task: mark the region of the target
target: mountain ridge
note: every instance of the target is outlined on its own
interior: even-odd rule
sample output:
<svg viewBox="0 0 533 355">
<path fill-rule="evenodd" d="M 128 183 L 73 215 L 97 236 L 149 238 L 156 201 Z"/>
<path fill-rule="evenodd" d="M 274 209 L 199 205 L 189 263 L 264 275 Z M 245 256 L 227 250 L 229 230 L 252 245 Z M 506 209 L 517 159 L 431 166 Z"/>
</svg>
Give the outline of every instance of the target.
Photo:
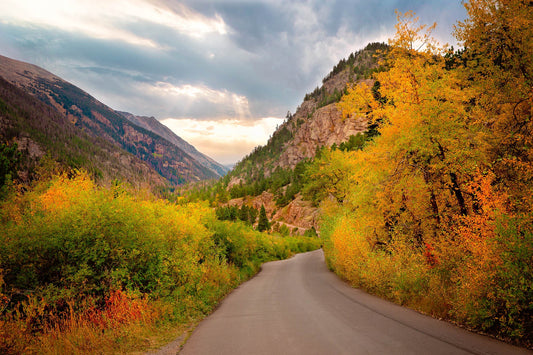
<svg viewBox="0 0 533 355">
<path fill-rule="evenodd" d="M 46 104 L 53 107 L 67 119 L 70 123 L 95 137 L 103 138 L 121 148 L 145 162 L 153 169 L 173 185 L 215 178 L 221 176 L 212 167 L 208 168 L 197 161 L 185 151 L 173 143 L 151 130 L 135 124 L 119 113 L 97 100 L 88 93 L 44 69 L 32 64 L 22 62 L 0 55 L 0 76 Z"/>
<path fill-rule="evenodd" d="M 236 164 L 235 168 L 230 174 L 230 187 L 236 183 L 257 180 L 263 174 L 268 177 L 278 168 L 287 169 L 294 169 L 299 162 L 314 157 L 318 149 L 340 144 L 347 141 L 353 135 L 364 132 L 369 128 L 364 118 L 358 117 L 343 118 L 335 103 L 339 101 L 345 91 L 348 84 L 366 80 L 371 87 L 374 83 L 369 77 L 372 72 L 380 69 L 379 57 L 389 48 L 385 43 L 369 43 L 365 48 L 350 54 L 347 59 L 342 59 L 324 78 L 320 87 L 316 87 L 313 92 L 306 94 L 303 101 L 294 114 L 288 113 L 286 119 L 272 135 L 266 145 L 257 148 L 251 153 Z"/>
<path fill-rule="evenodd" d="M 138 126 L 151 131 L 157 134 L 177 146 L 195 159 L 200 163 L 217 174 L 221 177 L 225 175 L 229 170 L 224 166 L 213 159 L 200 152 L 192 145 L 176 134 L 166 126 L 162 124 L 154 117 L 142 116 L 138 116 L 128 112 L 120 111 L 116 111 L 130 121 Z"/>
<path fill-rule="evenodd" d="M 16 167 L 18 176 L 20 180 L 27 183 L 34 178 L 35 170 L 44 156 L 48 154 L 55 161 L 64 166 L 75 168 L 84 168 L 94 176 L 105 182 L 109 182 L 115 179 L 123 180 L 137 187 L 164 186 L 168 185 L 168 181 L 158 174 L 141 160 L 101 138 L 90 136 L 77 127 L 69 123 L 66 117 L 50 106 L 0 77 L 0 144 L 16 145 L 21 153 L 21 160 Z"/>
</svg>

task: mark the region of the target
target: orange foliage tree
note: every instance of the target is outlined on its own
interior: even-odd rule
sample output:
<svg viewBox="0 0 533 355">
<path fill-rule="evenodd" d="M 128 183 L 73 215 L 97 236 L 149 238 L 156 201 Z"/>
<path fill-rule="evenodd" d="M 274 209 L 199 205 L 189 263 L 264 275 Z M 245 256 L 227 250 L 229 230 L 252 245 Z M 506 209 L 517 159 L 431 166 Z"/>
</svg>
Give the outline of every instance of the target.
<svg viewBox="0 0 533 355">
<path fill-rule="evenodd" d="M 419 25 L 413 13 L 398 14 L 397 32 L 382 67 L 386 69 L 373 75 L 374 87 L 363 82 L 351 87 L 338 105 L 347 119 L 355 115 L 366 115 L 371 123 L 379 125 L 379 135 L 361 151 L 325 155 L 314 164 L 316 177 L 322 172 L 334 172 L 342 178 L 335 185 L 343 188 L 343 199 L 331 208 L 332 201 L 327 201 L 322 234 L 329 239 L 325 248 L 330 265 L 357 285 L 393 299 L 441 316 L 451 317 L 487 331 L 527 342 L 532 341 L 533 297 L 533 215 L 532 116 L 533 90 L 533 8 L 528 2 L 517 0 L 474 0 L 464 3 L 470 17 L 457 25 L 456 35 L 465 47 L 456 52 L 435 42 L 431 36 L 432 26 Z"/>
</svg>

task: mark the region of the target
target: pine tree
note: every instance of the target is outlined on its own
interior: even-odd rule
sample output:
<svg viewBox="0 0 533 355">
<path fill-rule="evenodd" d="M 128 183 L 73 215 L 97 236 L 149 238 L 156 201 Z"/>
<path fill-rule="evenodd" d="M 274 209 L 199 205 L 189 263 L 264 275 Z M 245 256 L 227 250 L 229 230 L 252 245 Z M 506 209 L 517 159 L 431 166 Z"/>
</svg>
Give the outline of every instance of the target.
<svg viewBox="0 0 533 355">
<path fill-rule="evenodd" d="M 261 207 L 261 209 L 259 214 L 258 229 L 261 232 L 266 231 L 270 229 L 270 224 L 268 218 L 266 214 L 266 211 L 263 204 Z"/>
<path fill-rule="evenodd" d="M 249 215 L 248 208 L 247 206 L 243 204 L 241 207 L 241 208 L 238 213 L 238 219 L 242 221 L 247 222 L 249 219 Z"/>
<path fill-rule="evenodd" d="M 252 225 L 256 222 L 258 213 L 257 209 L 250 207 L 248 212 L 249 222 Z"/>
</svg>

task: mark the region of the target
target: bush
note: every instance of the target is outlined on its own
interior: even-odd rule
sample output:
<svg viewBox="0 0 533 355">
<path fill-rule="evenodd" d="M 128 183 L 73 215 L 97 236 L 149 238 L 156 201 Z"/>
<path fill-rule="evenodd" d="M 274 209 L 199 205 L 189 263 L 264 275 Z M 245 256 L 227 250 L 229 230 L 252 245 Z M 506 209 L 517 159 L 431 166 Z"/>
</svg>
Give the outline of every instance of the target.
<svg viewBox="0 0 533 355">
<path fill-rule="evenodd" d="M 99 187 L 82 171 L 53 177 L 51 181 L 42 181 L 25 194 L 12 197 L 2 202 L 0 220 L 1 235 L 0 264 L 0 335 L 11 333 L 10 329 L 20 329 L 15 335 L 0 338 L 0 352 L 24 352 L 24 347 L 51 329 L 60 333 L 78 324 L 84 324 L 95 329 L 109 323 L 118 306 L 129 309 L 119 323 L 144 322 L 145 316 L 137 311 L 142 300 L 148 300 L 157 309 L 146 309 L 149 318 L 185 323 L 198 316 L 208 313 L 228 291 L 257 271 L 262 262 L 287 257 L 293 253 L 319 247 L 317 240 L 309 238 L 279 238 L 255 231 L 243 222 L 234 223 L 217 220 L 215 212 L 204 203 L 180 205 L 157 199 L 150 194 L 128 191 L 118 183 L 107 189 Z M 91 336 L 102 336 L 100 330 Z"/>
</svg>

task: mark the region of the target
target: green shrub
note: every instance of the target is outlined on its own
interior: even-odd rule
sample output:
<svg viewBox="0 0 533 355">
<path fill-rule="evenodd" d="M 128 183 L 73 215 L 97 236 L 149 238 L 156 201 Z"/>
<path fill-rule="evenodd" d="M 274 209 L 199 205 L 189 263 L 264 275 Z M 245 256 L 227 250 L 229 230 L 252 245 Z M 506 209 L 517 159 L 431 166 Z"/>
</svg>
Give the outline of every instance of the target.
<svg viewBox="0 0 533 355">
<path fill-rule="evenodd" d="M 110 298 L 118 291 L 129 297 L 148 299 L 159 307 L 159 317 L 176 322 L 189 322 L 191 318 L 208 313 L 227 292 L 244 280 L 256 273 L 263 262 L 287 257 L 297 252 L 319 248 L 316 238 L 293 237 L 281 238 L 256 231 L 246 222 L 219 221 L 214 210 L 204 203 L 178 205 L 158 199 L 147 193 L 130 192 L 116 182 L 109 189 L 96 186 L 86 173 L 75 172 L 54 177 L 49 181 L 42 181 L 24 194 L 14 195 L 1 202 L 0 217 L 0 306 L 4 307 L 0 320 L 0 335 L 13 325 L 13 319 L 23 319 L 27 315 L 25 330 L 30 338 L 47 327 L 54 327 L 74 312 L 90 323 L 94 312 L 106 312 Z M 30 316 L 29 310 L 36 301 L 39 306 L 38 317 Z M 4 345 L 0 340 L 0 353 Z"/>
</svg>

